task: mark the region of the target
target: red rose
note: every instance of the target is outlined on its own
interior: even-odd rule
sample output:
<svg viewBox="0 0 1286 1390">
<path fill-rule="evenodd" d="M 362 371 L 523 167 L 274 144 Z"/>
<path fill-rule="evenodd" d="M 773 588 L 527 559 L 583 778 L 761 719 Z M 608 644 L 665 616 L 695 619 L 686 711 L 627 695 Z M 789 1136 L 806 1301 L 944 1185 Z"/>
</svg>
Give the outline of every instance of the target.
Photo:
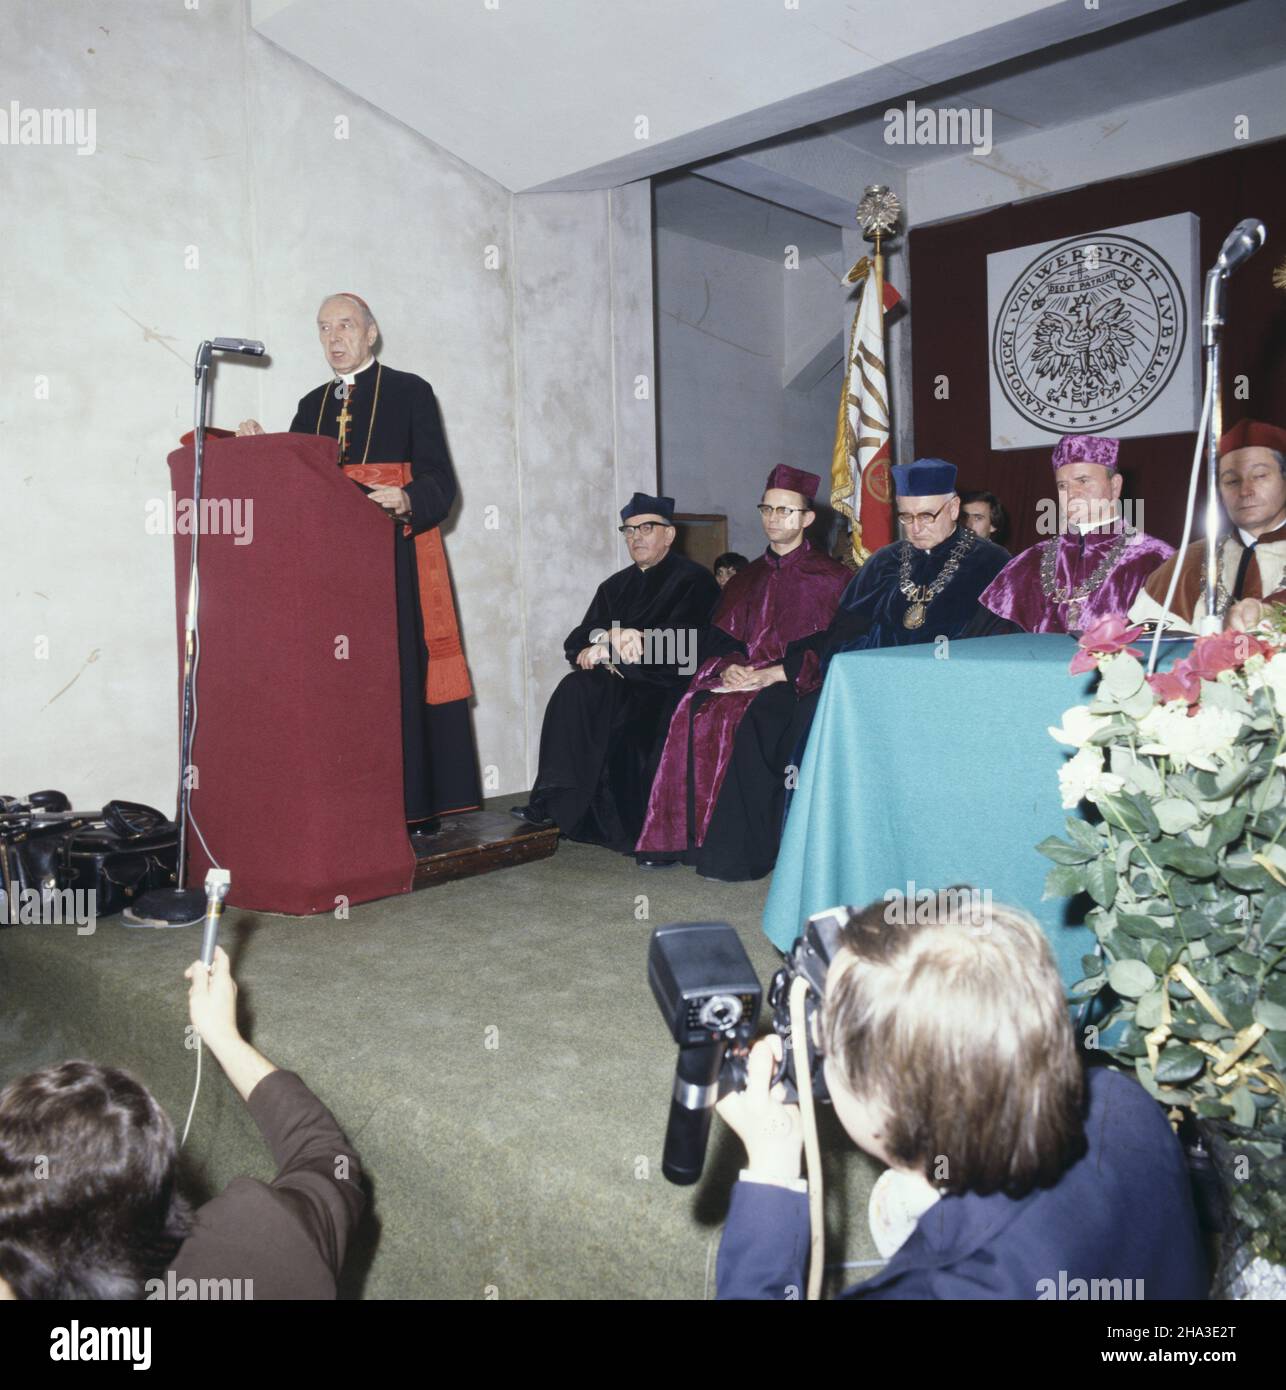
<svg viewBox="0 0 1286 1390">
<path fill-rule="evenodd" d="M 1124 650 L 1136 658 L 1141 658 L 1142 652 L 1128 645 L 1143 632 L 1141 627 L 1130 627 L 1126 618 L 1118 614 L 1103 617 L 1083 633 L 1078 643 L 1080 649 L 1069 666 L 1070 673 L 1077 674 L 1097 668 L 1100 657 Z"/>
<path fill-rule="evenodd" d="M 1154 674 L 1146 677 L 1147 682 L 1157 699 L 1164 703 L 1183 699 L 1191 708 L 1198 702 L 1200 695 L 1200 678 L 1191 668 L 1189 660 L 1179 660 L 1169 672 Z"/>
<path fill-rule="evenodd" d="M 1239 669 L 1251 655 L 1271 651 L 1260 640 L 1251 634 L 1228 629 L 1222 633 L 1199 637 L 1187 662 L 1192 672 L 1199 679 L 1214 680 L 1222 671 Z"/>
</svg>

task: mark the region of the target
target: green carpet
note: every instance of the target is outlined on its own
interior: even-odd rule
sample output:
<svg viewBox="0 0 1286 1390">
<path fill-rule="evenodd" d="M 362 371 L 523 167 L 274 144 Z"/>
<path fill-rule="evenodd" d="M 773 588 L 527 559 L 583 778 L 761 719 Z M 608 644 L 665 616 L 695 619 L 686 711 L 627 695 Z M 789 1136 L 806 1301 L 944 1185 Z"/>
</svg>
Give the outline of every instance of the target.
<svg viewBox="0 0 1286 1390">
<path fill-rule="evenodd" d="M 744 1160 L 739 1144 L 716 1119 L 705 1176 L 694 1189 L 674 1188 L 659 1171 L 676 1052 L 646 983 L 646 952 L 652 926 L 680 920 L 727 920 L 737 927 L 765 987 L 779 957 L 758 928 L 768 883 L 725 885 L 700 880 L 689 868 L 647 873 L 625 857 L 564 841 L 551 859 L 355 908 L 347 921 L 228 912 L 222 938 L 240 986 L 244 1033 L 273 1061 L 298 1072 L 333 1110 L 363 1159 L 374 1200 L 345 1274 L 345 1296 L 385 1298 L 700 1298 L 714 1295 L 714 1257 L 732 1180 Z M 73 1055 L 130 1069 L 154 1091 L 181 1130 L 191 1098 L 196 1054 L 185 1044 L 186 986 L 180 975 L 199 950 L 199 930 L 126 929 L 113 917 L 82 937 L 72 925 L 0 929 L 0 1080 Z M 187 1186 L 199 1200 L 242 1173 L 271 1180 L 272 1161 L 238 1097 L 208 1054 L 185 1161 Z M 864 1209 L 877 1166 L 851 1149 L 827 1109 L 822 1141 L 827 1151 L 828 1261 L 843 1284 L 864 1273 L 839 1264 L 874 1259 Z"/>
</svg>

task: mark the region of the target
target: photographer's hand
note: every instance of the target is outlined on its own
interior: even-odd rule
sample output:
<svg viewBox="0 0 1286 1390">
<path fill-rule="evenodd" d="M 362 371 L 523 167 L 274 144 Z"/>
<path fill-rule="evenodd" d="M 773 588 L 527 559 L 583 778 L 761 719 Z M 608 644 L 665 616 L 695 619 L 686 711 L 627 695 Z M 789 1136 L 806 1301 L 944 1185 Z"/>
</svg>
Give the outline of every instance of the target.
<svg viewBox="0 0 1286 1390">
<path fill-rule="evenodd" d="M 799 1107 L 784 1103 L 784 1089 L 780 1084 L 770 1088 L 772 1074 L 781 1056 L 782 1041 L 774 1034 L 758 1041 L 751 1050 L 747 1064 L 748 1081 L 744 1091 L 731 1093 L 717 1104 L 717 1112 L 742 1140 L 747 1150 L 747 1176 L 768 1181 L 794 1180 L 800 1177 L 802 1146 L 802 1130 Z"/>
<path fill-rule="evenodd" d="M 201 961 L 195 961 L 184 973 L 189 982 L 189 1014 L 193 1026 L 219 1062 L 243 1099 L 247 1099 L 260 1080 L 278 1068 L 242 1038 L 235 1022 L 237 987 L 231 976 L 229 959 L 222 947 L 216 947 L 214 961 L 208 969 Z"/>
</svg>

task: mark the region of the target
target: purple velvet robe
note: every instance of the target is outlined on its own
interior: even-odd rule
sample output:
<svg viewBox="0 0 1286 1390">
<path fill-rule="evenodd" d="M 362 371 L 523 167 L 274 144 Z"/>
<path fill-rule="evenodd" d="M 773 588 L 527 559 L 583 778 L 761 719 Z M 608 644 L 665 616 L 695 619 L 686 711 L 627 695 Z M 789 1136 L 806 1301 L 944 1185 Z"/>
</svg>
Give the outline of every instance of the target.
<svg viewBox="0 0 1286 1390">
<path fill-rule="evenodd" d="M 1090 576 L 1118 537 L 1109 527 L 1098 531 L 1069 533 L 1034 545 L 1010 561 L 980 597 L 982 606 L 1031 633 L 1068 633 L 1068 602 L 1058 603 L 1044 595 L 1041 580 L 1042 547 L 1056 543 L 1055 585 L 1061 590 L 1073 591 Z M 1104 616 L 1127 613 L 1148 576 L 1174 552 L 1169 544 L 1140 532 L 1134 536 L 1096 591 L 1081 602 L 1080 619 L 1074 630 L 1081 633 Z"/>
<path fill-rule="evenodd" d="M 781 664 L 790 644 L 827 629 L 851 573 L 841 564 L 806 542 L 782 558 L 769 549 L 728 583 L 711 626 L 745 648 L 745 655 L 721 653 L 702 662 L 671 721 L 637 849 L 640 853 L 684 851 L 688 846 L 688 754 L 691 735 L 696 823 L 692 828 L 694 844 L 702 845 L 728 768 L 737 729 L 759 690 L 706 697 L 693 716 L 694 697 L 721 684 L 721 671 L 730 664 L 761 668 Z M 817 651 L 805 652 L 794 686 L 797 697 L 807 695 L 822 683 Z"/>
</svg>

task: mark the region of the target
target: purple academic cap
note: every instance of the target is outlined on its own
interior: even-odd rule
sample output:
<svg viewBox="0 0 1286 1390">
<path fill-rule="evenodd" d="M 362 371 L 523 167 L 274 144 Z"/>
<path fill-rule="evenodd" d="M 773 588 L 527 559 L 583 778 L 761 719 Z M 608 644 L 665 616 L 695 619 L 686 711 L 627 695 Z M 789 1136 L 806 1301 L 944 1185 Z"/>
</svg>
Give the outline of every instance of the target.
<svg viewBox="0 0 1286 1390">
<path fill-rule="evenodd" d="M 820 485 L 820 476 L 813 473 L 800 470 L 784 464 L 779 464 L 770 472 L 764 490 L 781 489 L 798 493 L 811 502 L 815 497 Z"/>
<path fill-rule="evenodd" d="M 1061 467 L 1080 461 L 1103 465 L 1109 472 L 1115 471 L 1119 447 L 1119 439 L 1107 436 L 1079 435 L 1063 435 L 1052 454 L 1052 465 L 1055 472 Z"/>
</svg>

